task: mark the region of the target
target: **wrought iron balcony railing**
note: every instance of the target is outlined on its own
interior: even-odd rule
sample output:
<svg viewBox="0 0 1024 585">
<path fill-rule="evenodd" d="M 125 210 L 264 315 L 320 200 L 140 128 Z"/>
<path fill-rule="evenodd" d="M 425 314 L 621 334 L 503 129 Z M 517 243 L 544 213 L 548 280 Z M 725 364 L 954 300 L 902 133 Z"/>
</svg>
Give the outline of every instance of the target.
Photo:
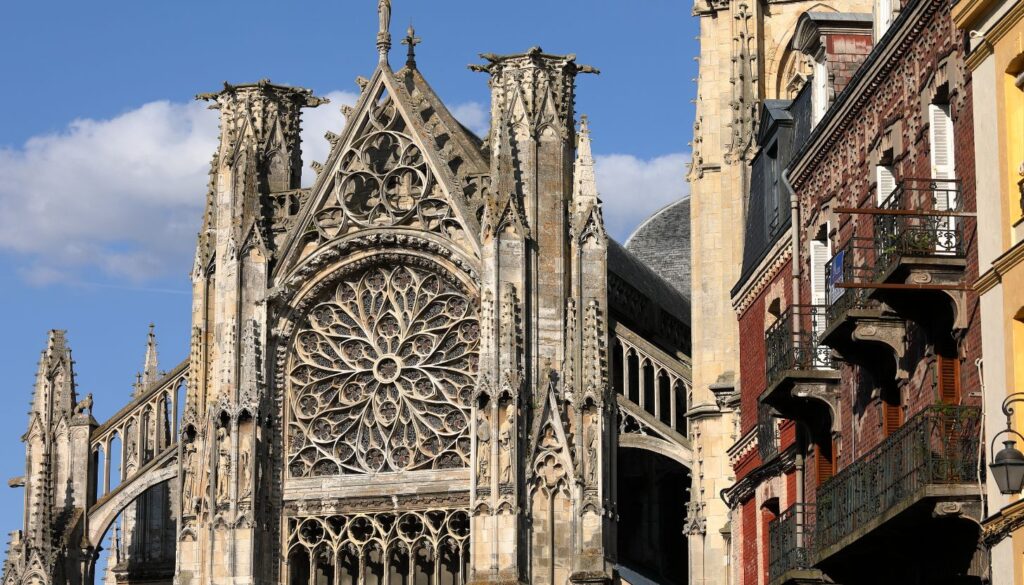
<svg viewBox="0 0 1024 585">
<path fill-rule="evenodd" d="M 779 318 L 765 333 L 766 353 L 766 376 L 769 387 L 778 382 L 787 371 L 829 369 L 834 367 L 830 348 L 820 343 L 819 338 L 825 327 L 825 307 L 818 305 L 792 305 Z"/>
<path fill-rule="evenodd" d="M 853 237 L 826 263 L 825 273 L 826 291 L 826 328 L 830 328 L 852 309 L 863 308 L 868 304 L 868 289 L 858 287 L 848 288 L 841 285 L 853 283 L 860 283 L 873 277 L 873 270 L 868 266 L 867 259 L 873 252 L 870 239 Z"/>
<path fill-rule="evenodd" d="M 814 538 L 816 513 L 814 504 L 794 504 L 769 523 L 768 527 L 769 547 L 769 583 L 775 585 L 780 578 L 790 571 L 813 569 Z"/>
<path fill-rule="evenodd" d="M 979 458 L 980 409 L 975 407 L 936 405 L 925 409 L 913 417 L 895 433 L 866 455 L 860 458 L 823 484 L 817 491 L 816 505 L 817 509 L 815 545 L 817 554 L 838 543 L 846 537 L 868 526 L 893 509 L 911 505 L 914 498 L 921 497 L 922 489 L 931 485 L 971 484 L 977 481 Z"/>
<path fill-rule="evenodd" d="M 959 180 L 904 179 L 888 198 L 879 205 L 879 213 L 874 217 L 875 280 L 885 277 L 901 259 L 911 257 L 918 258 L 941 257 L 963 258 L 965 254 L 964 231 L 964 218 L 960 213 L 963 204 Z"/>
</svg>

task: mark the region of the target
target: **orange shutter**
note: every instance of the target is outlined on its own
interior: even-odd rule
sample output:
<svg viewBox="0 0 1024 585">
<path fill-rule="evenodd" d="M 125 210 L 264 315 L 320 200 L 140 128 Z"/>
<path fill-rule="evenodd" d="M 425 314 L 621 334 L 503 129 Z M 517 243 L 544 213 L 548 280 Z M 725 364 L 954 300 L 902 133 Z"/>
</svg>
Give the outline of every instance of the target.
<svg viewBox="0 0 1024 585">
<path fill-rule="evenodd" d="M 834 475 L 835 470 L 833 458 L 834 448 L 834 444 L 826 448 L 822 448 L 819 444 L 815 446 L 816 462 L 816 473 L 817 485 L 820 486 Z"/>
<path fill-rule="evenodd" d="M 889 436 L 896 432 L 903 423 L 903 411 L 900 405 L 893 405 L 883 401 L 884 427 L 885 436 Z"/>
<path fill-rule="evenodd" d="M 960 360 L 957 358 L 949 358 L 939 355 L 937 362 L 939 394 L 940 401 L 944 404 L 960 404 Z"/>
</svg>

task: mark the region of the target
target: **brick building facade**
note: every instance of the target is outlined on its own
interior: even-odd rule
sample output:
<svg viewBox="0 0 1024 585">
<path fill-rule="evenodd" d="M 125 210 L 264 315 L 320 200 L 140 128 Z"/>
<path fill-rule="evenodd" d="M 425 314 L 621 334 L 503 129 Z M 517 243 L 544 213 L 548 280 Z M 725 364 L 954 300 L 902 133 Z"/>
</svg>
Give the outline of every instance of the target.
<svg viewBox="0 0 1024 585">
<path fill-rule="evenodd" d="M 792 46 L 811 60 L 811 74 L 792 102 L 764 102 L 748 198 L 743 269 L 732 294 L 740 331 L 740 438 L 729 451 L 737 482 L 722 494 L 732 510 L 736 575 L 741 584 L 828 580 L 836 582 L 977 582 L 987 574 L 987 559 L 979 544 L 980 496 L 980 382 L 976 364 L 982 353 L 977 298 L 969 286 L 978 276 L 974 217 L 974 153 L 970 79 L 965 73 L 963 39 L 953 24 L 948 1 L 920 0 L 901 3 L 888 19 L 878 13 L 886 3 L 876 3 L 875 14 L 804 13 L 797 24 Z"/>
</svg>

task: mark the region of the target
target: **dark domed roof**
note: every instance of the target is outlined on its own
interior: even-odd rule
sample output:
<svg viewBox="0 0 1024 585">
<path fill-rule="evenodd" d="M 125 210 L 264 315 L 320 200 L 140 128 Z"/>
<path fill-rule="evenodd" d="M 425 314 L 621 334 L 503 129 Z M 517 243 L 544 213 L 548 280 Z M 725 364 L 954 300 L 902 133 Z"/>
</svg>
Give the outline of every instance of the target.
<svg viewBox="0 0 1024 585">
<path fill-rule="evenodd" d="M 625 248 L 686 297 L 690 298 L 691 286 L 690 197 L 687 196 L 659 210 L 643 222 L 626 241 Z"/>
</svg>

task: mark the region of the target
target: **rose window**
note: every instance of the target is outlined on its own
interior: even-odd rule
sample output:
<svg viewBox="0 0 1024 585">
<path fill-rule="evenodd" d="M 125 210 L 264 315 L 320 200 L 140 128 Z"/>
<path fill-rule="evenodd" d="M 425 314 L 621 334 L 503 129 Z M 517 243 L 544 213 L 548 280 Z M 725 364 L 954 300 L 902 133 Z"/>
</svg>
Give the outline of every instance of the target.
<svg viewBox="0 0 1024 585">
<path fill-rule="evenodd" d="M 292 476 L 302 476 L 465 467 L 469 460 L 468 413 L 478 357 L 479 331 L 476 308 L 460 285 L 445 277 L 406 265 L 394 267 L 375 266 L 333 287 L 327 297 L 313 307 L 299 329 L 291 352 L 290 373 L 289 468 Z"/>
</svg>

